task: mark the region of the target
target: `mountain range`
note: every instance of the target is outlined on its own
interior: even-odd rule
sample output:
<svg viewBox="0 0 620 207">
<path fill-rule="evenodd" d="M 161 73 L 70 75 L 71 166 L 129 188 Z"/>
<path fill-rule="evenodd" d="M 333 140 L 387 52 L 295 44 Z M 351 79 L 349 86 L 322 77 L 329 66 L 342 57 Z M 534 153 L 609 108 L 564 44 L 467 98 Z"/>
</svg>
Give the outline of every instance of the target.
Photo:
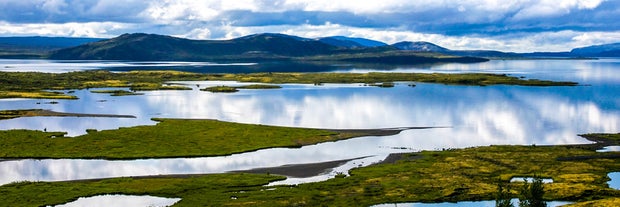
<svg viewBox="0 0 620 207">
<path fill-rule="evenodd" d="M 474 57 L 463 57 L 423 54 L 413 51 L 406 51 L 375 41 L 357 38 L 334 37 L 318 39 L 311 39 L 281 34 L 268 33 L 251 35 L 228 40 L 193 40 L 161 35 L 137 33 L 135 34 L 125 34 L 115 38 L 99 41 L 62 49 L 51 52 L 47 58 L 54 59 L 89 60 L 127 60 L 150 61 L 178 60 L 185 61 L 267 61 L 280 60 L 303 61 L 327 61 L 392 64 L 411 64 L 449 62 L 476 62 L 487 61 L 487 59 Z"/>
<path fill-rule="evenodd" d="M 8 58 L 39 57 L 54 59 L 126 60 L 194 60 L 198 61 L 223 60 L 266 60 L 301 59 L 347 61 L 375 60 L 386 61 L 393 61 L 397 59 L 401 62 L 409 63 L 414 61 L 406 61 L 407 57 L 416 57 L 416 61 L 442 62 L 448 59 L 439 60 L 435 54 L 458 56 L 492 58 L 515 58 L 558 57 L 563 58 L 586 57 L 620 57 L 620 43 L 583 47 L 564 52 L 549 52 L 517 53 L 487 50 L 453 50 L 428 42 L 399 42 L 391 45 L 378 41 L 362 38 L 336 36 L 313 39 L 274 33 L 255 34 L 228 40 L 193 40 L 162 35 L 152 34 L 135 33 L 126 34 L 110 39 L 85 38 L 45 37 L 0 37 L 0 57 Z"/>
</svg>

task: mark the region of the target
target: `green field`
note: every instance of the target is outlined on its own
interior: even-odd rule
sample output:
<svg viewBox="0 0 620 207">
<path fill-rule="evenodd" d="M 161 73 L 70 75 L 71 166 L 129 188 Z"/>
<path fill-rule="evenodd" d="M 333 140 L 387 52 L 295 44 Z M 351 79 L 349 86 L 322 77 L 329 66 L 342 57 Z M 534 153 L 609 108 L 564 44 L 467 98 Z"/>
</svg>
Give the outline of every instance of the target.
<svg viewBox="0 0 620 207">
<path fill-rule="evenodd" d="M 153 126 L 139 126 L 114 130 L 93 131 L 89 130 L 88 134 L 76 137 L 63 137 L 65 132 L 47 132 L 28 130 L 12 130 L 0 131 L 0 158 L 92 158 L 115 159 L 158 158 L 167 157 L 197 157 L 226 155 L 275 147 L 300 147 L 306 145 L 345 139 L 367 135 L 366 133 L 340 132 L 326 130 L 269 126 L 261 125 L 243 124 L 210 120 L 156 119 L 159 123 Z"/>
</svg>

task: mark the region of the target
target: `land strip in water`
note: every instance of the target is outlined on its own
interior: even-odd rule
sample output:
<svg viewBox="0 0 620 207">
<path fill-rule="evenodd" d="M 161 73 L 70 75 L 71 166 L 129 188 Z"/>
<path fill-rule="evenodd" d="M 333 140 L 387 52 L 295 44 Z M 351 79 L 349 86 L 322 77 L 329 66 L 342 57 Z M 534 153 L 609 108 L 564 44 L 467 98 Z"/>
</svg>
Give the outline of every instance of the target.
<svg viewBox="0 0 620 207">
<path fill-rule="evenodd" d="M 0 72 L 0 98 L 29 98 L 64 99 L 77 99 L 77 97 L 70 94 L 49 90 L 65 90 L 99 88 L 128 88 L 132 91 L 159 90 L 189 90 L 189 87 L 167 84 L 170 81 L 233 81 L 278 84 L 295 83 L 320 85 L 326 83 L 366 83 L 370 84 L 398 82 L 399 81 L 481 86 L 502 84 L 507 85 L 538 86 L 575 86 L 579 83 L 563 81 L 552 81 L 533 79 L 528 79 L 500 74 L 485 74 L 471 73 L 467 74 L 417 73 L 262 73 L 240 74 L 206 74 L 172 71 L 136 71 L 117 73 L 99 70 L 62 73 L 58 74 L 33 72 Z"/>
<path fill-rule="evenodd" d="M 0 110 L 0 120 L 5 119 L 10 119 L 22 117 L 37 117 L 41 116 L 54 117 L 97 117 L 102 118 L 100 117 L 115 118 L 137 118 L 132 115 L 125 115 L 103 114 L 97 114 L 75 113 L 58 112 L 54 111 L 41 109 L 28 109 L 24 110 Z"/>
<path fill-rule="evenodd" d="M 385 203 L 412 202 L 434 202 L 486 200 L 493 200 L 497 192 L 498 183 L 504 183 L 509 190 L 511 196 L 516 197 L 523 183 L 509 181 L 514 177 L 528 177 L 539 176 L 552 179 L 553 183 L 544 183 L 544 200 L 554 200 L 575 201 L 577 205 L 617 205 L 620 191 L 607 187 L 608 173 L 620 170 L 620 160 L 616 159 L 601 158 L 589 160 L 564 160 L 559 158 L 605 154 L 616 154 L 620 152 L 595 152 L 599 145 L 580 145 L 554 146 L 489 146 L 439 151 L 424 151 L 400 155 L 391 161 L 351 170 L 348 176 L 341 176 L 322 182 L 295 185 L 263 186 L 270 182 L 285 179 L 281 176 L 266 174 L 231 173 L 221 174 L 121 178 L 75 181 L 51 182 L 20 182 L 0 186 L 0 199 L 4 200 L 0 206 L 40 206 L 64 203 L 82 197 L 106 194 L 146 195 L 181 198 L 174 206 L 200 206 L 204 205 L 225 206 L 364 206 Z"/>
<path fill-rule="evenodd" d="M 97 159 L 129 159 L 219 156 L 278 147 L 300 147 L 308 145 L 365 136 L 384 136 L 396 134 L 410 128 L 342 130 L 299 128 L 233 123 L 214 120 L 170 119 L 153 119 L 159 122 L 153 126 L 140 126 L 110 130 L 87 130 L 87 134 L 75 137 L 64 137 L 65 132 L 47 132 L 32 130 L 8 130 L 0 131 L 0 158 L 74 158 Z"/>
</svg>

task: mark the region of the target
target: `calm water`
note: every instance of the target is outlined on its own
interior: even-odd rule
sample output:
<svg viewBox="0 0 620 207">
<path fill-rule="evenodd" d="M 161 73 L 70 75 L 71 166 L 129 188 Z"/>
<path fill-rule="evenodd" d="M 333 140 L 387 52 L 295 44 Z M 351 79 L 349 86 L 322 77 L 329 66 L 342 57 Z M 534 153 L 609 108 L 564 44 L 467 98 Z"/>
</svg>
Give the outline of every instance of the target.
<svg viewBox="0 0 620 207">
<path fill-rule="evenodd" d="M 610 179 L 607 184 L 608 184 L 610 188 L 617 189 L 619 189 L 620 191 L 620 172 L 611 172 L 613 173 L 609 173 L 608 176 Z"/>
<path fill-rule="evenodd" d="M 284 182 L 295 183 L 327 179 L 337 172 L 344 172 L 353 167 L 379 161 L 390 153 L 397 152 L 503 144 L 543 145 L 587 143 L 576 134 L 595 132 L 618 132 L 620 128 L 620 61 L 615 59 L 597 60 L 536 60 L 494 61 L 477 64 L 456 64 L 395 68 L 389 71 L 406 72 L 440 72 L 444 73 L 477 72 L 505 73 L 532 78 L 577 81 L 585 86 L 574 87 L 468 86 L 452 86 L 418 83 L 414 88 L 402 83 L 393 88 L 364 87 L 357 84 L 329 84 L 321 86 L 289 84 L 278 90 L 245 90 L 232 94 L 216 94 L 197 90 L 209 85 L 236 84 L 228 82 L 182 82 L 195 88 L 191 91 L 151 91 L 142 96 L 113 97 L 106 94 L 97 94 L 84 90 L 74 91 L 80 100 L 57 100 L 59 104 L 45 104 L 51 100 L 34 100 L 20 99 L 0 100 L 0 110 L 42 108 L 61 112 L 135 115 L 136 119 L 36 117 L 0 121 L 0 129 L 29 129 L 55 131 L 67 131 L 71 137 L 84 134 L 86 129 L 111 129 L 156 123 L 150 120 L 154 117 L 175 118 L 204 118 L 245 123 L 318 128 L 365 128 L 441 126 L 446 128 L 405 131 L 398 135 L 386 137 L 368 137 L 304 147 L 300 149 L 273 149 L 222 157 L 182 159 L 158 159 L 127 161 L 83 160 L 24 160 L 0 162 L 1 184 L 21 180 L 65 180 L 140 175 L 199 173 L 213 173 L 289 164 L 310 163 L 370 156 L 366 159 L 353 161 L 324 175 L 311 178 L 292 178 Z M 6 68 L 13 70 L 57 70 L 25 62 L 25 66 Z M 109 64 L 106 62 L 76 63 L 72 70 L 92 69 L 81 64 Z M 372 69 L 352 67 L 337 72 L 368 72 Z M 218 67 L 250 67 L 247 65 L 227 65 Z"/>
<path fill-rule="evenodd" d="M 177 198 L 165 198 L 150 196 L 139 196 L 117 195 L 103 195 L 99 196 L 96 196 L 84 198 L 80 198 L 77 200 L 66 204 L 53 206 L 56 207 L 126 207 L 130 206 L 161 207 L 170 206 L 181 200 Z"/>
</svg>

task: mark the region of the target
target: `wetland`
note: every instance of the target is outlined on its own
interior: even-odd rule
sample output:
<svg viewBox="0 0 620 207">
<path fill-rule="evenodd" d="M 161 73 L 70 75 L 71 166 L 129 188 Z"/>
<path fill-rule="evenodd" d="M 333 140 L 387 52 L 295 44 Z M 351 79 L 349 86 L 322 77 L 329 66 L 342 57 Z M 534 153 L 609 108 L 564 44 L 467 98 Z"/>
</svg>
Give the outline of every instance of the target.
<svg viewBox="0 0 620 207">
<path fill-rule="evenodd" d="M 511 186 L 511 197 L 518 197 L 519 182 L 509 183 L 512 178 L 541 175 L 554 181 L 545 185 L 545 200 L 572 201 L 578 205 L 590 202 L 613 203 L 618 191 L 608 186 L 608 173 L 619 171 L 616 151 L 597 152 L 601 147 L 619 145 L 601 140 L 613 140 L 620 127 L 619 61 L 615 59 L 596 60 L 497 60 L 473 64 L 448 64 L 423 67 L 396 68 L 390 71 L 354 68 L 327 73 L 294 74 L 288 73 L 218 74 L 148 71 L 121 73 L 86 69 L 73 73 L 5 73 L 15 85 L 18 76 L 32 77 L 22 88 L 3 83 L 2 90 L 21 93 L 51 93 L 69 96 L 73 99 L 37 99 L 8 97 L 0 101 L 0 111 L 35 109 L 60 113 L 129 115 L 137 118 L 104 117 L 24 116 L 0 121 L 4 150 L 0 170 L 4 176 L 0 191 L 7 203 L 31 206 L 62 204 L 79 198 L 110 194 L 143 195 L 182 199 L 174 206 L 196 206 L 208 200 L 214 205 L 241 205 L 274 206 L 307 205 L 369 206 L 384 203 L 445 202 L 493 200 L 498 180 Z M 300 177 L 278 172 L 283 168 L 320 166 L 319 173 Z M 235 93 L 205 93 L 199 89 L 224 85 L 240 89 Z M 139 91 L 143 95 L 117 96 L 91 92 L 95 90 Z M 280 88 L 272 90 L 243 88 L 258 83 L 277 84 Z M 602 132 L 599 139 L 584 139 L 578 135 Z M 393 129 L 401 133 L 372 134 L 377 129 Z M 384 88 L 370 85 L 392 83 L 394 87 Z M 400 155 L 388 162 L 381 162 L 395 153 Z M 48 100 L 59 102 L 52 105 L 37 104 Z"/>
</svg>

